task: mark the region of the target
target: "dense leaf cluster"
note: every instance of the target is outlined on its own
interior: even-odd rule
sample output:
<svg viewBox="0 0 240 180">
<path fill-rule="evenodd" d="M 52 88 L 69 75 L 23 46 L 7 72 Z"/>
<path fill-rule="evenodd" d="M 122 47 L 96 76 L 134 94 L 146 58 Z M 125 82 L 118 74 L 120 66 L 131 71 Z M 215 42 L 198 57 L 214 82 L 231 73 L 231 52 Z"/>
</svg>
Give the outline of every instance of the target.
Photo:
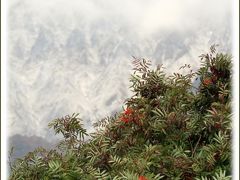
<svg viewBox="0 0 240 180">
<path fill-rule="evenodd" d="M 35 180 L 40 179 L 47 180 L 60 179 L 67 180 L 88 179 L 92 180 L 97 179 L 115 180 L 126 179 L 130 180 L 171 179 L 180 179 L 189 180 L 193 179 L 204 180 L 213 179 L 217 180 L 224 179 L 231 179 L 231 93 L 230 89 L 231 71 L 231 58 L 228 54 L 217 53 L 213 45 L 208 53 L 200 56 L 203 63 L 199 71 L 182 74 L 176 73 L 168 77 L 161 66 L 154 69 L 150 67 L 150 61 L 134 59 L 134 72 L 130 80 L 132 84 L 131 88 L 135 94 L 126 100 L 125 109 L 114 116 L 106 118 L 96 123 L 96 132 L 88 135 L 81 124 L 81 119 L 75 114 L 54 120 L 49 125 L 58 134 L 62 134 L 64 138 L 56 149 L 48 151 L 42 148 L 38 148 L 33 152 L 28 153 L 25 157 L 14 162 L 11 166 L 10 179 Z M 193 87 L 192 83 L 195 78 L 200 78 L 199 87 Z M 191 68 L 186 65 L 181 68 Z"/>
</svg>

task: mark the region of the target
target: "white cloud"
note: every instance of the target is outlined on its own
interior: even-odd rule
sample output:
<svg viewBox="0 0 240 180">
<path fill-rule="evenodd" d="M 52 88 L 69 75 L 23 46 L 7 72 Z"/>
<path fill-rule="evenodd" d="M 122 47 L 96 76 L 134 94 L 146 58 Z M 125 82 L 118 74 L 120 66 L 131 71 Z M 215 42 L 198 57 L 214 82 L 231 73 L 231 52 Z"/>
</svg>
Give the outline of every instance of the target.
<svg viewBox="0 0 240 180">
<path fill-rule="evenodd" d="M 71 21 L 77 22 L 77 19 L 82 18 L 89 22 L 104 19 L 108 21 L 121 22 L 125 22 L 125 26 L 130 26 L 133 31 L 148 35 L 160 30 L 167 30 L 171 29 L 178 30 L 196 30 L 200 25 L 204 25 L 208 23 L 212 23 L 223 24 L 226 18 L 230 17 L 231 11 L 231 3 L 227 0 L 210 0 L 206 1 L 198 0 L 156 0 L 150 0 L 146 1 L 142 0 L 87 0 L 51 0 L 47 1 L 37 0 L 20 0 L 22 1 L 12 0 L 11 4 L 16 1 L 23 5 L 26 11 L 30 11 L 32 15 L 44 22 L 45 21 L 51 19 L 54 21 L 60 22 L 64 19 L 69 19 L 69 25 Z"/>
</svg>

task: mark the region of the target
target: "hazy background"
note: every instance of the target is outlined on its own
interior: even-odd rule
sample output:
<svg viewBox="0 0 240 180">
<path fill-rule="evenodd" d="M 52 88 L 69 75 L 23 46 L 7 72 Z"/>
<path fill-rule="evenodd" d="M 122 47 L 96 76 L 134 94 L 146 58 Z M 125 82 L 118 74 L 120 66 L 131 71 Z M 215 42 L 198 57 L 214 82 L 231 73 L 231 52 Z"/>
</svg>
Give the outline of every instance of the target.
<svg viewBox="0 0 240 180">
<path fill-rule="evenodd" d="M 231 52 L 232 36 L 232 21 L 231 0 L 210 0 L 206 1 L 200 0 L 117 0 L 51 0 L 47 1 L 35 0 L 9 0 L 8 17 L 8 128 L 9 145 L 16 147 L 16 157 L 39 145 L 50 147 L 55 138 L 54 133 L 47 128 L 47 124 L 55 118 L 78 112 L 84 120 L 84 126 L 92 132 L 92 124 L 97 120 L 121 110 L 124 100 L 132 94 L 128 89 L 132 56 L 141 57 L 151 60 L 154 64 L 163 63 L 169 73 L 177 71 L 180 66 L 189 63 L 195 70 L 200 64 L 198 56 L 207 51 L 211 44 L 220 44 L 220 51 Z"/>
</svg>

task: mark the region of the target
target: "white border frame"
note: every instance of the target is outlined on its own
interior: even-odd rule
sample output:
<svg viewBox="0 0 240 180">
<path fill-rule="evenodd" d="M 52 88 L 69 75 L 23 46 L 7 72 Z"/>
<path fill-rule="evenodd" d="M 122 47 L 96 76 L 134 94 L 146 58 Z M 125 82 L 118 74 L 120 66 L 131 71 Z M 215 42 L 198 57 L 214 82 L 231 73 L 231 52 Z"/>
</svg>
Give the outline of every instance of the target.
<svg viewBox="0 0 240 180">
<path fill-rule="evenodd" d="M 233 78 L 232 82 L 233 86 L 233 98 L 232 102 L 233 108 L 232 107 L 233 113 L 233 121 L 232 125 L 233 129 L 232 150 L 233 151 L 232 162 L 233 167 L 232 170 L 232 175 L 234 180 L 239 180 L 239 2 L 238 0 L 234 0 L 232 4 L 233 17 L 232 18 L 232 26 L 233 42 L 232 47 L 233 47 L 232 51 L 233 59 Z"/>
<path fill-rule="evenodd" d="M 7 149 L 7 121 L 6 113 L 7 107 L 6 109 L 7 103 L 7 89 L 6 91 L 7 85 L 7 76 L 6 78 L 7 72 L 7 62 L 7 21 L 7 2 L 6 0 L 2 0 L 1 3 L 1 179 L 3 180 L 7 179 L 7 156 L 8 158 Z"/>
<path fill-rule="evenodd" d="M 232 17 L 233 38 L 233 53 L 232 51 L 234 63 L 233 74 L 233 85 L 234 83 L 233 90 L 233 111 L 234 113 L 233 120 L 233 163 L 232 175 L 234 180 L 239 180 L 239 108 L 239 51 L 239 0 L 234 0 L 232 3 L 233 19 Z M 8 158 L 7 149 L 7 111 L 6 106 L 7 108 L 7 79 L 6 74 L 7 76 L 7 37 L 7 8 L 8 8 L 6 0 L 1 0 L 1 28 L 2 26 L 1 33 L 1 179 L 7 179 L 7 156 Z"/>
</svg>

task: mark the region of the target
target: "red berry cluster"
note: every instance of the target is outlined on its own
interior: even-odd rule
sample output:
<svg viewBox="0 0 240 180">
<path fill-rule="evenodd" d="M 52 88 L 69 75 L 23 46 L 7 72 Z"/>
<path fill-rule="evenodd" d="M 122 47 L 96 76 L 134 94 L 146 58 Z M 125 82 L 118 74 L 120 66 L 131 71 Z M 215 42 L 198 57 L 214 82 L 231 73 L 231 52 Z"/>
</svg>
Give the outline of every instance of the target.
<svg viewBox="0 0 240 180">
<path fill-rule="evenodd" d="M 208 77 L 203 80 L 203 85 L 208 86 L 213 84 L 213 82 L 212 78 Z"/>
<path fill-rule="evenodd" d="M 210 69 L 212 75 L 209 77 L 207 77 L 202 81 L 203 85 L 207 86 L 215 84 L 219 79 L 219 78 L 224 77 L 225 73 L 223 71 L 217 70 L 215 66 L 211 66 Z"/>
<path fill-rule="evenodd" d="M 147 178 L 143 176 L 139 176 L 139 179 L 137 180 L 149 180 Z"/>
<path fill-rule="evenodd" d="M 143 117 L 140 115 L 139 114 L 136 110 L 135 112 L 132 108 L 127 108 L 123 113 L 121 117 L 120 118 L 121 121 L 125 123 L 129 123 L 132 122 L 140 126 L 142 126 L 142 122 L 141 124 L 140 119 L 141 118 Z"/>
<path fill-rule="evenodd" d="M 130 122 L 133 118 L 133 110 L 131 108 L 127 108 L 122 115 L 120 119 L 122 119 L 120 120 L 126 123 Z"/>
</svg>

